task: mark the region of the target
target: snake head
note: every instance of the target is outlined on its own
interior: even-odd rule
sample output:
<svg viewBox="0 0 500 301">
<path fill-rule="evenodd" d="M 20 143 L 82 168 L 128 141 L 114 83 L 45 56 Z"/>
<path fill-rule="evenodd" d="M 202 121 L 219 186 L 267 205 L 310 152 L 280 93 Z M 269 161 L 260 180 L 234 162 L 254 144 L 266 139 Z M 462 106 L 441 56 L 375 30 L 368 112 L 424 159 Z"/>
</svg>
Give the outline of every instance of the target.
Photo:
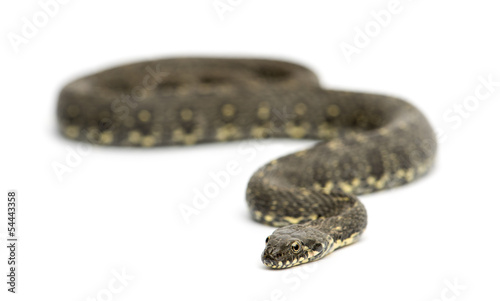
<svg viewBox="0 0 500 301">
<path fill-rule="evenodd" d="M 275 269 L 289 268 L 294 266 L 316 260 L 326 255 L 329 248 L 329 241 L 331 241 L 329 235 L 313 228 L 308 228 L 303 224 L 298 225 L 292 225 L 283 227 L 276 230 L 266 240 L 266 246 L 262 254 L 262 262 L 268 267 Z"/>
</svg>

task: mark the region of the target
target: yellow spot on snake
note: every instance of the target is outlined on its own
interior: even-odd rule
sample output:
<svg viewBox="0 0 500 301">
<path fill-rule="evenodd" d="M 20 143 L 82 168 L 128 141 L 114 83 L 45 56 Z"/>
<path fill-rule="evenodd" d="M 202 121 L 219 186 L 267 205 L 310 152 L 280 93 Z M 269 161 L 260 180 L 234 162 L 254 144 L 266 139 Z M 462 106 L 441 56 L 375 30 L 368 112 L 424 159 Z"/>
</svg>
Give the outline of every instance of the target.
<svg viewBox="0 0 500 301">
<path fill-rule="evenodd" d="M 305 218 L 303 217 L 298 217 L 296 218 L 288 216 L 287 217 L 283 217 L 283 221 L 284 220 L 292 224 L 296 224 L 300 222 Z"/>
<path fill-rule="evenodd" d="M 192 110 L 188 109 L 183 109 L 181 112 L 181 116 L 182 120 L 187 121 L 188 121 L 192 120 L 193 114 Z"/>
<path fill-rule="evenodd" d="M 265 217 L 264 215 L 264 220 L 268 222 L 272 221 L 274 218 L 272 216 L 268 215 L 266 215 Z"/>
<path fill-rule="evenodd" d="M 353 189 L 354 188 L 350 185 L 344 182 L 340 182 L 339 185 L 342 190 L 347 193 L 351 193 Z"/>
<path fill-rule="evenodd" d="M 303 103 L 300 103 L 295 106 L 294 110 L 297 115 L 303 115 L 305 114 L 307 110 L 307 106 Z"/>
<path fill-rule="evenodd" d="M 349 245 L 359 240 L 360 232 L 355 232 L 357 233 L 353 233 L 350 237 L 343 240 L 337 240 L 335 241 L 333 250 Z"/>
<path fill-rule="evenodd" d="M 414 179 L 415 173 L 413 168 L 410 168 L 406 173 L 406 175 L 405 176 L 407 181 L 412 181 Z"/>
<path fill-rule="evenodd" d="M 239 129 L 235 126 L 231 124 L 227 124 L 217 129 L 216 138 L 220 141 L 225 141 L 231 139 L 235 139 L 239 137 L 240 137 L 240 133 Z"/>
<path fill-rule="evenodd" d="M 318 136 L 323 139 L 330 139 L 334 138 L 338 136 L 338 128 L 331 124 L 327 122 L 322 122 L 318 127 Z"/>
<path fill-rule="evenodd" d="M 342 147 L 344 145 L 339 141 L 331 141 L 327 143 L 328 148 L 331 150 L 336 150 Z"/>
<path fill-rule="evenodd" d="M 231 117 L 234 116 L 236 110 L 234 105 L 232 104 L 226 104 L 222 106 L 222 114 L 227 117 Z"/>
<path fill-rule="evenodd" d="M 143 137 L 142 142 L 141 140 L 141 145 L 145 147 L 150 147 L 155 145 L 156 143 L 156 138 L 154 136 L 150 135 Z"/>
<path fill-rule="evenodd" d="M 330 194 L 330 193 L 332 190 L 334 186 L 332 181 L 328 181 L 325 185 L 323 189 L 323 192 L 326 194 Z"/>
<path fill-rule="evenodd" d="M 336 105 L 329 105 L 327 109 L 327 114 L 332 117 L 337 117 L 340 113 L 340 108 Z"/>
<path fill-rule="evenodd" d="M 99 130 L 95 127 L 90 127 L 88 130 L 87 135 L 86 133 L 86 138 L 90 140 L 90 141 L 94 141 L 99 138 Z"/>
<path fill-rule="evenodd" d="M 145 110 L 141 110 L 138 114 L 138 116 L 139 120 L 143 122 L 147 122 L 150 121 L 151 117 L 151 113 L 149 111 Z"/>
<path fill-rule="evenodd" d="M 113 135 L 111 131 L 104 131 L 101 135 L 99 141 L 100 143 L 105 144 L 111 144 L 113 141 Z"/>
<path fill-rule="evenodd" d="M 423 174 L 428 170 L 429 166 L 429 164 L 427 163 L 425 164 L 423 164 L 417 167 L 417 171 L 419 175 Z"/>
<path fill-rule="evenodd" d="M 258 110 L 257 115 L 259 119 L 264 120 L 268 119 L 270 115 L 270 109 L 268 104 L 266 103 L 261 103 L 259 106 Z"/>
<path fill-rule="evenodd" d="M 134 131 L 129 132 L 128 139 L 131 143 L 136 144 L 138 144 L 141 140 L 141 133 L 138 131 L 134 130 Z"/>
<path fill-rule="evenodd" d="M 80 133 L 79 128 L 80 127 L 72 125 L 74 126 L 69 126 L 65 128 L 65 135 L 71 138 L 77 138 L 79 135 Z"/>
<path fill-rule="evenodd" d="M 379 134 L 385 136 L 383 135 L 387 135 L 389 134 L 389 130 L 388 129 L 383 127 L 384 128 L 381 128 L 378 130 Z"/>
<path fill-rule="evenodd" d="M 311 258 L 319 254 L 319 251 L 314 251 L 312 250 L 308 252 L 308 254 Z"/>
<path fill-rule="evenodd" d="M 300 188 L 300 190 L 301 194 L 305 196 L 309 196 L 311 194 L 309 190 L 308 192 L 308 190 L 304 188 Z M 302 209 L 304 208 L 299 208 Z"/>
<path fill-rule="evenodd" d="M 172 140 L 176 142 L 181 142 L 187 145 L 191 145 L 197 142 L 199 138 L 203 133 L 202 129 L 198 128 L 196 129 L 191 133 L 186 133 L 183 128 L 178 128 L 173 131 Z"/>
<path fill-rule="evenodd" d="M 375 187 L 378 189 L 383 189 L 385 186 L 387 182 L 387 181 L 389 178 L 388 174 L 385 174 L 375 183 Z"/>
<path fill-rule="evenodd" d="M 293 138 L 300 138 L 304 137 L 307 133 L 307 132 L 310 127 L 309 123 L 302 123 L 302 124 L 298 126 L 296 125 L 292 122 L 287 122 L 286 127 L 286 131 L 289 136 Z"/>
<path fill-rule="evenodd" d="M 367 139 L 366 135 L 362 134 L 355 134 L 354 137 L 355 140 L 359 142 L 365 142 Z"/>
<path fill-rule="evenodd" d="M 257 127 L 253 127 L 251 130 L 251 133 L 252 137 L 257 138 L 263 138 L 267 136 L 267 135 L 270 131 L 270 129 L 266 127 L 258 126 Z"/>
</svg>

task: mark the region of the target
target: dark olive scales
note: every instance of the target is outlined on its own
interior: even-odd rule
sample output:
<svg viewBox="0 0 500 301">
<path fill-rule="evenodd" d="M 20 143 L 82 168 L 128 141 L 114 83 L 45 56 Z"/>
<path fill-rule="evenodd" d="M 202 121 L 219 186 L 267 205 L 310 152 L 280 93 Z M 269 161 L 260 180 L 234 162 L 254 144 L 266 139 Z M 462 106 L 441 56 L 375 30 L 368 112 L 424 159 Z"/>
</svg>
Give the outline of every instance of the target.
<svg viewBox="0 0 500 301">
<path fill-rule="evenodd" d="M 433 131 L 425 117 L 415 107 L 401 99 L 380 95 L 321 89 L 314 73 L 301 66 L 281 61 L 248 59 L 180 58 L 144 62 L 115 68 L 79 79 L 69 84 L 61 91 L 57 112 L 60 130 L 66 137 L 101 145 L 152 147 L 166 145 L 184 145 L 245 139 L 278 138 L 313 139 L 321 140 L 313 147 L 275 160 L 260 168 L 249 181 L 246 197 L 253 218 L 262 223 L 280 227 L 267 239 L 262 261 L 271 268 L 285 268 L 321 258 L 338 248 L 356 242 L 366 227 L 367 219 L 365 208 L 355 196 L 402 185 L 421 177 L 432 167 L 436 151 L 436 141 Z"/>
</svg>

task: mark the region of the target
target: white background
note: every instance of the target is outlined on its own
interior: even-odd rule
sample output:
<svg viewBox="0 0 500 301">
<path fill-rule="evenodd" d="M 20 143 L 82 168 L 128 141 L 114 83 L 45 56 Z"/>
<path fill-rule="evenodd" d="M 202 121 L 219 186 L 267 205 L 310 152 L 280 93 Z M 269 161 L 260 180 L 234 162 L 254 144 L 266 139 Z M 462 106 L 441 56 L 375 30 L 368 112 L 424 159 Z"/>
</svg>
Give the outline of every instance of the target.
<svg viewBox="0 0 500 301">
<path fill-rule="evenodd" d="M 243 0 L 220 18 L 211 1 L 66 1 L 26 43 L 14 46 L 8 38 L 22 33 L 24 18 L 30 20 L 43 9 L 37 1 L 3 1 L 0 8 L 1 36 L 0 72 L 1 92 L 1 194 L 16 188 L 19 194 L 19 294 L 6 294 L 7 252 L 3 246 L 0 250 L 1 299 L 16 300 L 209 300 L 320 300 L 325 297 L 340 300 L 499 300 L 500 267 L 498 233 L 500 227 L 498 115 L 500 111 L 500 87 L 460 118 L 453 107 L 474 94 L 483 77 L 500 81 L 499 6 L 492 1 L 400 1 L 400 11 L 348 60 L 340 48 L 343 42 L 354 45 L 357 27 L 362 30 L 375 19 L 371 13 L 386 9 L 390 0 L 338 1 Z M 285 59 L 301 63 L 316 71 L 325 87 L 386 93 L 404 97 L 419 107 L 442 133 L 436 169 L 423 180 L 398 189 L 362 197 L 369 214 L 369 226 L 360 242 L 315 263 L 288 270 L 274 271 L 266 269 L 260 261 L 265 239 L 274 229 L 251 221 L 243 195 L 249 178 L 257 168 L 271 159 L 310 146 L 312 142 L 271 141 L 255 152 L 255 159 L 241 153 L 241 149 L 253 150 L 249 142 L 170 148 L 140 149 L 94 148 L 60 182 L 51 166 L 56 162 L 65 164 L 66 156 L 77 148 L 78 144 L 61 138 L 56 132 L 55 107 L 59 90 L 68 81 L 82 75 L 126 62 L 183 55 L 249 56 Z M 198 214 L 185 221 L 179 211 L 179 204 L 191 205 L 195 192 L 213 181 L 208 174 L 224 170 L 231 159 L 239 163 L 242 171 Z M 0 205 L 0 235 L 6 236 L 6 205 Z M 116 274 L 124 271 L 130 279 L 115 284 Z M 118 289 L 110 294 L 108 286 L 110 282 Z"/>
</svg>

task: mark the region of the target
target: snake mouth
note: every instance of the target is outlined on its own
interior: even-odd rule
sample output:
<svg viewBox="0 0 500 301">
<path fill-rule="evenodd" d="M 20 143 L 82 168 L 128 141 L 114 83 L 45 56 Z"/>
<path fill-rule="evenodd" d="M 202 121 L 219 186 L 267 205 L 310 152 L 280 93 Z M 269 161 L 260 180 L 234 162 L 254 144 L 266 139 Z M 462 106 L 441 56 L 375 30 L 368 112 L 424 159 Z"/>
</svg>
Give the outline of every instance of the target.
<svg viewBox="0 0 500 301">
<path fill-rule="evenodd" d="M 282 269 L 289 268 L 300 264 L 303 262 L 296 259 L 292 261 L 292 262 L 288 260 L 286 261 L 275 261 L 268 259 L 262 259 L 263 264 L 267 267 L 273 269 Z"/>
<path fill-rule="evenodd" d="M 265 252 L 264 252 L 261 257 L 261 259 L 264 265 L 271 268 L 273 267 L 277 267 L 277 261 L 272 259 L 267 255 L 266 256 Z"/>
<path fill-rule="evenodd" d="M 289 268 L 300 264 L 304 262 L 307 262 L 306 258 L 302 257 L 293 259 L 294 260 L 276 259 L 272 258 L 269 256 L 262 255 L 262 261 L 264 265 L 270 268 L 275 269 L 280 269 Z"/>
<path fill-rule="evenodd" d="M 275 269 L 282 269 L 287 268 L 292 266 L 292 264 L 284 264 L 283 261 L 272 261 L 268 259 L 264 259 L 263 261 L 264 265 L 268 267 L 268 268 Z"/>
</svg>

